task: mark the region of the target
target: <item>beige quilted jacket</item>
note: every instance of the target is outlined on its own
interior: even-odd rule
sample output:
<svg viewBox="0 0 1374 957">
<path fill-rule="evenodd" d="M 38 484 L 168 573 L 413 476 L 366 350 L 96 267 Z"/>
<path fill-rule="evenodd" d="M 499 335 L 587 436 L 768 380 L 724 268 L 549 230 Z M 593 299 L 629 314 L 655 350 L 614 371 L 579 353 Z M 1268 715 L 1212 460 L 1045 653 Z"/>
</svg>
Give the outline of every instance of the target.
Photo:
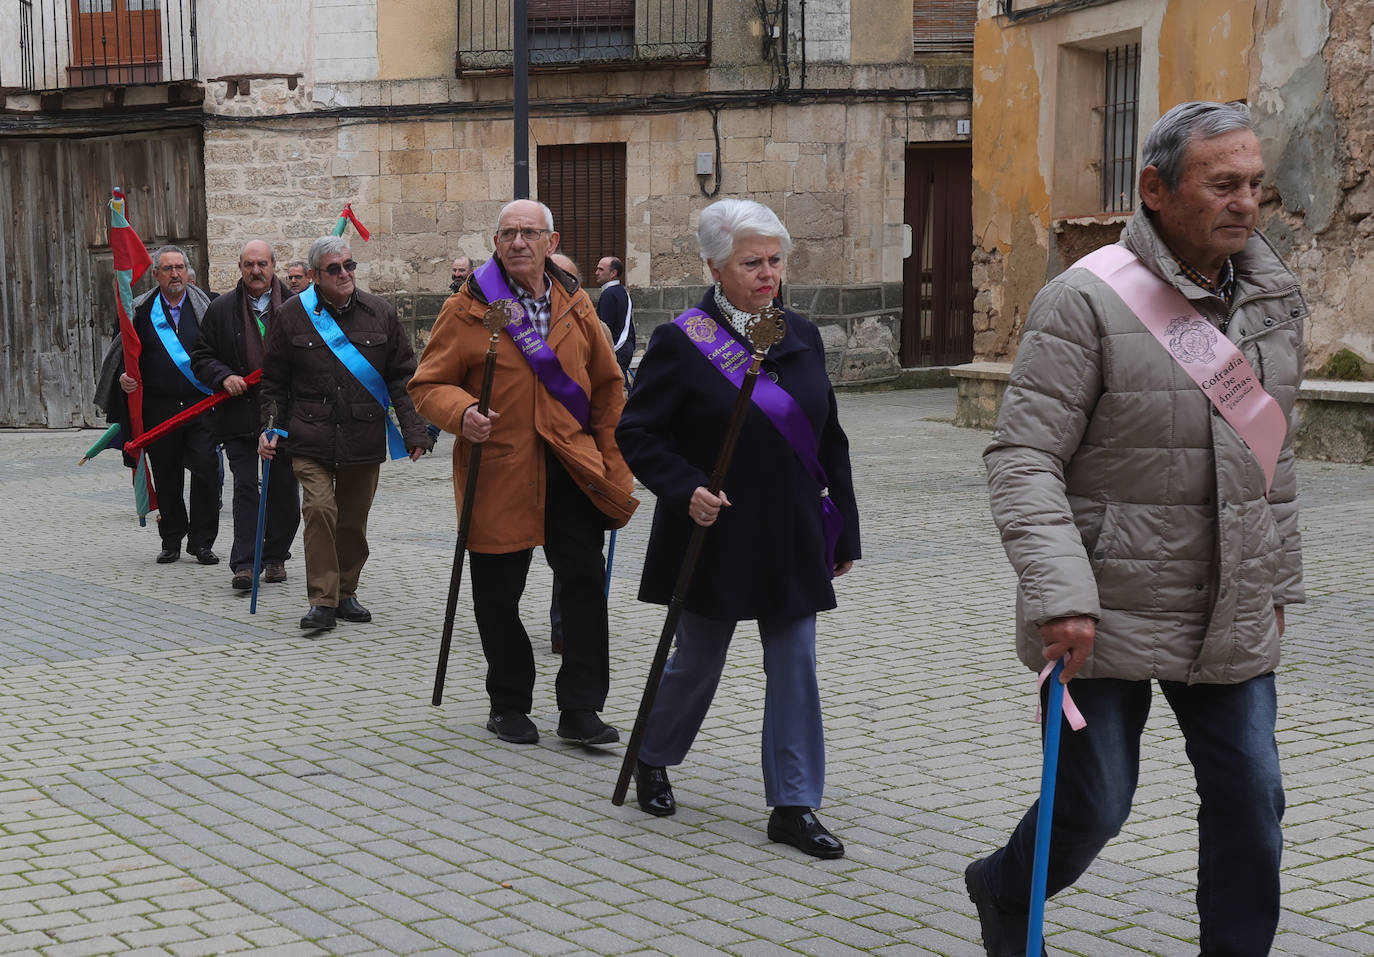
<svg viewBox="0 0 1374 957">
<path fill-rule="evenodd" d="M 1201 314 L 1220 327 L 1230 314 L 1228 332 L 1291 421 L 1273 486 L 1266 496 L 1263 473 L 1255 457 L 1186 374 L 1105 283 L 1084 269 L 1069 269 L 1042 288 L 1031 307 L 993 438 L 985 453 L 993 514 L 1018 579 L 1018 654 L 1029 668 L 1044 666 L 1037 625 L 1060 616 L 1090 615 L 1097 619 L 1097 642 L 1080 676 L 1234 684 L 1274 670 L 1280 659 L 1274 607 L 1303 601 L 1291 422 L 1302 369 L 1304 304 L 1296 279 L 1259 232 L 1233 260 L 1238 281 L 1231 306 L 1184 278 L 1142 208 L 1124 228 L 1120 242 L 1186 296 Z"/>
</svg>

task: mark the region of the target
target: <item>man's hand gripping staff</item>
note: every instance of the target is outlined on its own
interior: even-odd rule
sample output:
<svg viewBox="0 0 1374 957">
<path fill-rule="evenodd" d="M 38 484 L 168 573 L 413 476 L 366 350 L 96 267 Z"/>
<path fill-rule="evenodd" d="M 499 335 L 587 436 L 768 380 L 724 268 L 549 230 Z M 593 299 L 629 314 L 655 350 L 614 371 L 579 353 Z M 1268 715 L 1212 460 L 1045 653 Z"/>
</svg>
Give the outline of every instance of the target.
<svg viewBox="0 0 1374 957">
<path fill-rule="evenodd" d="M 471 522 L 483 444 L 490 437 L 491 422 L 499 416 L 494 411 L 488 416 L 500 334 L 515 316 L 512 300 L 496 300 L 484 315 L 484 325 L 490 334 L 478 404 L 464 412 L 462 429 L 464 437 L 472 443 L 459 521 L 432 701 L 433 706 L 441 705 L 451 643 L 467 539 Z M 474 407 L 482 426 L 480 431 L 469 432 L 469 414 Z"/>
</svg>

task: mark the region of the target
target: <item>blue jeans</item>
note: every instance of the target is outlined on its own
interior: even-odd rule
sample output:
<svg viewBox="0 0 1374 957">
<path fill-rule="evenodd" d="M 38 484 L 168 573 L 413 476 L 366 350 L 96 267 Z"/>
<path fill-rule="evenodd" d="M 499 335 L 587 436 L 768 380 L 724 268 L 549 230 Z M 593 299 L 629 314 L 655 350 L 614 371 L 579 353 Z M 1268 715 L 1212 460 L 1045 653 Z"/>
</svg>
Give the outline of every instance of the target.
<svg viewBox="0 0 1374 957">
<path fill-rule="evenodd" d="M 1276 696 L 1273 673 L 1234 685 L 1158 682 L 1183 732 L 1200 799 L 1197 903 L 1202 957 L 1256 957 L 1270 952 L 1279 916 L 1279 867 L 1282 848 L 1281 820 L 1285 805 L 1275 738 Z M 1047 884 L 1050 896 L 1075 882 L 1128 818 L 1138 778 L 1141 734 L 1149 712 L 1153 690 L 1150 682 L 1109 679 L 1075 679 L 1068 688 L 1087 721 L 1086 729 L 1077 732 L 1064 728 L 1061 739 Z M 989 856 L 988 877 L 1000 910 L 1021 915 L 1028 911 L 1038 801 L 1021 820 L 1007 845 Z"/>
<path fill-rule="evenodd" d="M 815 615 L 792 619 L 759 619 L 766 680 L 762 742 L 762 761 L 766 803 L 770 806 L 802 806 L 813 809 L 821 807 L 825 768 L 824 737 L 815 652 Z M 676 631 L 676 647 L 665 668 L 643 738 L 639 759 L 652 766 L 677 766 L 685 759 L 707 714 L 721 676 L 736 623 L 705 618 L 684 609 Z"/>
</svg>

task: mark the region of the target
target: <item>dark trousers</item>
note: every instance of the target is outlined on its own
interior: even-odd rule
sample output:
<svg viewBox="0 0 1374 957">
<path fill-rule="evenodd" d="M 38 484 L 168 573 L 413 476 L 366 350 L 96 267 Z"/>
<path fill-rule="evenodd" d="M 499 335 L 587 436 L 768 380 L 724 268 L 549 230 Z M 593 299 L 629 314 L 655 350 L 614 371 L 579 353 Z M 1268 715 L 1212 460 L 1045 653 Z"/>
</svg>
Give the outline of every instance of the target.
<svg viewBox="0 0 1374 957">
<path fill-rule="evenodd" d="M 164 548 L 179 549 L 185 537 L 188 552 L 194 554 L 213 546 L 217 535 L 221 503 L 222 463 L 214 437 L 207 425 L 193 421 L 148 446 L 147 453 L 158 504 L 158 530 Z M 189 495 L 189 515 L 184 496 L 186 471 L 191 473 Z"/>
<path fill-rule="evenodd" d="M 1159 683 L 1184 735 L 1199 794 L 1199 864 L 1197 899 L 1202 957 L 1254 957 L 1270 951 L 1279 915 L 1281 826 L 1285 802 L 1275 738 L 1276 697 L 1273 673 L 1236 685 Z M 1068 689 L 1088 723 L 1082 731 L 1062 731 L 1046 892 L 1052 895 L 1075 882 L 1127 819 L 1138 778 L 1141 736 L 1152 701 L 1152 682 L 1109 679 L 1075 679 Z M 1020 822 L 1007 845 L 989 857 L 988 877 L 1000 908 L 1011 913 L 1028 913 L 1038 801 Z"/>
<path fill-rule="evenodd" d="M 604 518 L 550 452 L 546 456 L 545 559 L 561 584 L 558 598 L 564 634 L 563 657 L 556 681 L 556 699 L 559 710 L 603 710 L 609 687 L 609 646 L 603 558 Z M 531 643 L 519 615 L 519 604 L 534 550 L 528 549 L 505 554 L 468 553 L 474 612 L 488 668 L 486 686 L 493 711 L 513 710 L 528 714 L 532 708 L 535 666 Z"/>
<path fill-rule="evenodd" d="M 231 571 L 251 570 L 255 553 L 260 492 L 259 459 L 257 452 L 257 435 L 225 438 L 223 445 L 233 478 L 232 509 L 234 535 L 229 559 Z M 300 523 L 300 492 L 289 454 L 280 450 L 272 461 L 268 474 L 269 485 L 264 525 L 264 540 L 262 558 L 264 564 L 285 563 Z"/>
</svg>

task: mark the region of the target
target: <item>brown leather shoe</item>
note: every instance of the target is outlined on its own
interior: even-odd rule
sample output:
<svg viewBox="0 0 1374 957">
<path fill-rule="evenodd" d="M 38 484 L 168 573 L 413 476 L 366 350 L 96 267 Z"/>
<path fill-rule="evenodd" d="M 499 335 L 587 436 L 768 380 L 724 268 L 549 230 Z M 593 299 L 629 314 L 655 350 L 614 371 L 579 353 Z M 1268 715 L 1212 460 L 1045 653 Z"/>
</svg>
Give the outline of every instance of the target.
<svg viewBox="0 0 1374 957">
<path fill-rule="evenodd" d="M 284 563 L 267 563 L 263 569 L 263 581 L 270 583 L 279 583 L 287 580 L 287 574 L 285 568 Z"/>
<path fill-rule="evenodd" d="M 236 590 L 247 591 L 252 589 L 253 574 L 251 569 L 242 569 L 233 573 L 231 584 L 232 588 Z"/>
</svg>

